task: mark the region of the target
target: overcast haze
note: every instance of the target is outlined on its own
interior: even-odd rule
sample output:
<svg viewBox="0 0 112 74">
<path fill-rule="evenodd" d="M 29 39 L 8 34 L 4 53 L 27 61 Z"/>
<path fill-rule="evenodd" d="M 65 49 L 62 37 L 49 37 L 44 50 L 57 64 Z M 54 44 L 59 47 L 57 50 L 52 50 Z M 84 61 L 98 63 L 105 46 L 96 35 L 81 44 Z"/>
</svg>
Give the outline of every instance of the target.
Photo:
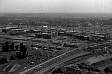
<svg viewBox="0 0 112 74">
<path fill-rule="evenodd" d="M 19 13 L 80 13 L 78 12 L 83 13 L 112 13 L 112 0 L 0 0 L 0 12 L 2 13 L 6 12 L 4 13 L 16 13 L 14 12 Z"/>
</svg>

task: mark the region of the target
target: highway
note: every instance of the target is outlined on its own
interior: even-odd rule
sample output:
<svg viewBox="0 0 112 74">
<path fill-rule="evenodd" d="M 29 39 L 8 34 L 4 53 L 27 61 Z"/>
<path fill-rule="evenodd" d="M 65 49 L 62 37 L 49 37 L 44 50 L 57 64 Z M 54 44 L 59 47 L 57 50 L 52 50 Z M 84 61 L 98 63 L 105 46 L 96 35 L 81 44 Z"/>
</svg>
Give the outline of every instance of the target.
<svg viewBox="0 0 112 74">
<path fill-rule="evenodd" d="M 60 55 L 51 59 L 40 64 L 25 70 L 21 72 L 15 74 L 42 74 L 48 70 L 49 70 L 62 63 L 70 60 L 78 57 L 83 57 L 83 56 L 91 54 L 90 52 L 85 51 L 81 50 L 87 47 L 82 48 L 82 47 L 75 49 Z M 104 42 L 106 43 L 95 45 L 91 46 L 93 47 L 97 47 L 103 45 L 107 44 L 106 45 L 110 44 L 110 42 Z"/>
<path fill-rule="evenodd" d="M 47 61 L 38 65 L 24 71 L 19 73 L 20 74 L 35 74 L 33 73 L 38 74 L 42 74 L 46 71 L 54 67 L 59 64 L 74 58 L 79 57 L 85 55 L 90 54 L 90 52 L 81 51 L 78 49 L 74 50 L 73 50 L 58 56 Z"/>
<path fill-rule="evenodd" d="M 62 63 L 72 59 L 75 58 L 86 55 L 87 55 L 91 54 L 87 52 L 80 52 L 82 53 L 77 53 L 73 55 L 65 57 L 66 58 L 59 59 L 61 60 L 56 63 L 48 65 L 48 67 L 44 68 L 41 70 L 35 73 L 36 74 L 42 74 L 48 70 L 53 68 L 54 67 L 58 66 L 58 65 L 62 64 Z"/>
<path fill-rule="evenodd" d="M 78 64 L 82 62 L 83 62 L 90 57 L 94 56 L 90 54 L 88 54 L 86 55 L 81 56 L 71 59 L 71 57 L 69 61 L 67 58 L 68 61 L 63 62 L 59 64 L 54 67 L 53 66 L 53 70 L 51 69 L 50 69 L 42 74 L 49 74 L 53 72 L 54 70 L 64 66 L 64 67 L 72 64 Z"/>
</svg>

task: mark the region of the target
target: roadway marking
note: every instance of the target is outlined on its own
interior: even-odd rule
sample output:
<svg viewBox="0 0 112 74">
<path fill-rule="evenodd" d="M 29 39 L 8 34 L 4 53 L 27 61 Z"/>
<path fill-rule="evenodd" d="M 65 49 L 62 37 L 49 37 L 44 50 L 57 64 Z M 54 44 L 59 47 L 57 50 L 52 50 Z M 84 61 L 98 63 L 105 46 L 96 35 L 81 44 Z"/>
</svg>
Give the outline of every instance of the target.
<svg viewBox="0 0 112 74">
<path fill-rule="evenodd" d="M 72 50 L 68 52 L 62 54 L 51 59 L 49 59 L 49 60 L 42 63 L 31 68 L 19 73 L 19 74 L 23 74 L 27 73 L 27 72 L 32 70 L 36 68 L 36 67 L 40 67 L 41 70 L 42 65 L 46 64 L 47 63 L 51 62 L 56 59 L 60 58 L 60 57 L 68 54 L 73 51 L 81 49 L 81 48 L 82 47 L 78 48 L 74 50 Z M 107 42 L 103 44 L 98 44 L 97 46 L 103 45 L 107 43 L 108 44 L 109 43 L 110 45 L 110 42 Z M 93 46 L 94 48 L 94 45 Z M 95 47 L 96 47 L 96 46 L 95 45 Z"/>
<path fill-rule="evenodd" d="M 68 53 L 73 51 L 66 52 L 67 52 L 48 60 L 48 61 L 46 61 L 29 69 L 28 69 L 24 71 L 19 73 L 19 74 L 23 74 L 31 70 L 36 68 L 36 67 L 41 67 L 41 65 L 42 65 L 64 55 L 66 55 Z M 74 50 L 73 50 L 74 51 Z"/>
<path fill-rule="evenodd" d="M 67 54 L 69 54 L 69 52 L 71 52 L 72 53 L 72 51 L 75 51 L 73 50 L 63 54 L 51 59 L 45 62 L 19 73 L 19 74 L 23 74 L 31 70 L 35 69 L 36 67 L 40 67 L 40 70 L 42 68 L 42 64 L 44 66 L 44 64 L 46 64 L 53 61 L 53 60 L 59 59 L 59 60 L 57 60 L 57 62 L 56 62 L 54 60 L 53 65 L 54 65 L 54 62 L 56 63 L 60 63 L 60 61 L 59 61 L 60 59 L 62 59 L 63 57 L 67 57 Z M 83 55 L 84 53 L 81 54 L 78 54 L 76 56 L 80 56 Z M 75 56 L 75 54 L 70 54 L 70 56 L 73 56 L 74 55 Z M 86 54 L 90 52 L 85 53 Z M 65 58 L 68 59 L 68 58 Z M 63 61 L 63 60 L 60 60 Z M 84 52 L 84 51 L 83 51 Z M 69 55 L 68 55 L 69 56 Z M 70 57 L 69 58 L 70 58 Z M 52 65 L 51 65 L 52 66 Z M 46 67 L 45 68 L 46 68 Z"/>
</svg>

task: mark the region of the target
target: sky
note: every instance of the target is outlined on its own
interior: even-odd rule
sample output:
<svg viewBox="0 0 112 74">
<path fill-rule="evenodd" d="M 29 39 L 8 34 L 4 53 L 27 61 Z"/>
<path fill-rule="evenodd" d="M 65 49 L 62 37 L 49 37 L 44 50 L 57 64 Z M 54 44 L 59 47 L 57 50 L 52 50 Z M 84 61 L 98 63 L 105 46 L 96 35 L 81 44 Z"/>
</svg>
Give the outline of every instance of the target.
<svg viewBox="0 0 112 74">
<path fill-rule="evenodd" d="M 112 0 L 0 0 L 0 13 L 112 13 Z"/>
</svg>

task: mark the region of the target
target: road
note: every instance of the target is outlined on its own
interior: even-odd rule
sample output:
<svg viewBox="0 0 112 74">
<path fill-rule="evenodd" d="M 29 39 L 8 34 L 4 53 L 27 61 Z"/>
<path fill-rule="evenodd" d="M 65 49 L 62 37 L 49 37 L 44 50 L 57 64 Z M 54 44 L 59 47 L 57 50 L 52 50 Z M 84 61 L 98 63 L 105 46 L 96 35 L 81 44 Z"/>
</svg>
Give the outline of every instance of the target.
<svg viewBox="0 0 112 74">
<path fill-rule="evenodd" d="M 78 50 L 80 49 L 75 49 L 77 50 L 73 50 L 58 56 L 47 61 L 38 65 L 24 71 L 19 73 L 20 74 L 35 74 L 33 73 L 40 74 L 44 74 L 42 73 L 54 67 L 59 64 L 74 58 L 79 57 L 85 55 L 90 54 L 90 52 L 80 51 Z"/>
<path fill-rule="evenodd" d="M 83 49 L 87 47 L 84 47 L 84 48 L 80 47 L 80 48 L 72 50 L 63 54 L 53 58 L 40 64 L 25 70 L 21 72 L 15 74 L 42 74 L 48 70 L 49 70 L 58 65 L 69 60 L 79 57 L 90 54 L 90 52 L 84 51 L 81 50 Z M 93 47 L 97 47 L 101 45 L 110 44 L 110 42 L 104 42 L 106 43 L 95 45 L 91 46 Z"/>
</svg>

